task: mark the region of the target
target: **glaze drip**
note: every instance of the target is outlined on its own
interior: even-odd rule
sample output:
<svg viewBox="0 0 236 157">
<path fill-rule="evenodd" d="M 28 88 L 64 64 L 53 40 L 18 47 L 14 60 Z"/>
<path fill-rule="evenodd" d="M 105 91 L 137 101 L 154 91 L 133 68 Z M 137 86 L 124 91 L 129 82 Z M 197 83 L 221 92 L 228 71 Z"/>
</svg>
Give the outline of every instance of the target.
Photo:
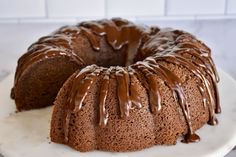
<svg viewBox="0 0 236 157">
<path fill-rule="evenodd" d="M 131 101 L 129 97 L 130 97 L 129 88 L 130 81 L 128 72 L 123 68 L 119 67 L 116 67 L 116 73 L 115 73 L 117 81 L 117 93 L 119 101 L 120 110 L 120 114 L 121 118 L 125 118 L 125 117 L 129 116 L 129 111 L 131 107 Z"/>
<path fill-rule="evenodd" d="M 156 75 L 161 78 L 172 91 L 175 99 L 180 105 L 186 120 L 188 127 L 189 131 L 188 132 L 188 137 L 194 137 L 197 139 L 190 139 L 185 137 L 183 142 L 187 142 L 187 143 L 191 141 L 194 142 L 194 140 L 197 141 L 200 139 L 193 131 L 188 106 L 182 87 L 182 83 L 180 79 L 173 73 L 163 66 L 162 65 L 158 65 L 156 61 L 152 57 L 148 57 L 146 60 L 146 64 L 142 63 L 144 62 L 139 63 L 139 62 L 136 64 L 141 64 L 143 65 L 136 68 L 140 69 L 144 69 L 142 71 L 145 75 L 147 80 L 151 80 L 149 82 L 149 93 L 150 99 L 149 97 L 151 109 L 153 113 L 157 113 L 156 112 L 161 110 L 161 100 L 158 98 L 162 98 L 161 97 L 158 85 L 156 80 L 151 78 Z M 152 97 L 159 99 L 160 100 L 154 100 L 152 103 L 153 98 Z M 155 75 L 152 74 L 154 73 Z M 156 108 L 157 105 L 157 110 Z"/>
<path fill-rule="evenodd" d="M 145 78 L 145 80 L 147 80 L 148 81 L 143 83 L 146 84 L 146 87 L 149 92 L 149 100 L 150 106 L 152 113 L 156 113 L 161 110 L 161 98 L 158 84 L 155 78 L 154 74 L 152 74 L 149 70 L 146 65 L 144 65 L 141 61 L 139 64 L 137 63 L 136 69 L 140 70 L 140 72 L 144 74 Z M 152 72 L 153 71 L 155 70 L 151 68 Z M 142 82 L 144 81 L 139 80 Z"/>
<path fill-rule="evenodd" d="M 82 106 L 83 101 L 88 91 L 86 91 L 86 89 L 88 90 L 93 82 L 95 78 L 95 75 L 100 71 L 97 71 L 95 72 L 97 66 L 93 65 L 89 66 L 88 66 L 75 75 L 76 80 L 75 78 L 73 81 L 71 92 L 69 94 L 67 102 L 68 106 L 65 106 L 65 112 L 66 110 L 64 126 L 65 142 L 69 141 L 68 140 L 69 131 L 69 127 L 71 116 L 72 113 L 76 113 L 75 112 L 80 110 Z M 87 81 L 83 79 L 87 78 Z M 81 86 L 79 87 L 79 89 L 77 85 Z M 91 74 L 92 72 L 92 76 Z"/>
<path fill-rule="evenodd" d="M 109 113 L 108 112 L 106 109 L 105 104 L 106 104 L 106 100 L 109 88 L 110 76 L 109 77 L 110 73 L 110 72 L 109 70 L 104 73 L 104 77 L 102 79 L 101 87 L 100 91 L 99 102 L 99 126 L 104 127 L 107 125 Z"/>
<path fill-rule="evenodd" d="M 130 79 L 130 99 L 132 103 L 131 109 L 138 108 L 136 109 L 140 109 L 142 107 L 141 100 L 140 95 L 139 97 L 139 92 L 136 85 L 133 82 L 132 84 L 132 80 L 136 80 L 134 79 L 136 78 L 134 70 L 130 67 L 128 67 L 128 71 Z"/>
<path fill-rule="evenodd" d="M 177 52 L 176 54 L 169 54 L 163 57 L 161 57 L 159 56 L 154 58 L 159 61 L 164 61 L 176 64 L 179 64 L 183 66 L 189 70 L 196 76 L 200 79 L 202 84 L 201 85 L 203 91 L 200 90 L 201 93 L 205 93 L 208 97 L 210 101 L 211 102 L 208 102 L 207 101 L 209 110 L 210 118 L 208 123 L 212 125 L 218 124 L 217 123 L 217 121 L 215 117 L 215 111 L 214 106 L 215 108 L 217 104 L 216 104 L 218 97 L 216 97 L 216 102 L 214 101 L 213 94 L 210 89 L 210 83 L 209 81 L 204 74 L 204 71 L 200 68 L 199 68 L 195 65 L 183 57 L 179 56 Z M 214 83 L 215 78 L 214 80 L 215 77 L 211 72 L 210 75 Z M 216 94 L 217 93 L 218 93 L 216 86 L 214 86 Z M 206 89 L 205 92 L 204 91 L 204 89 Z M 205 96 L 202 98 L 206 98 Z M 204 99 L 203 100 L 204 102 Z"/>
</svg>

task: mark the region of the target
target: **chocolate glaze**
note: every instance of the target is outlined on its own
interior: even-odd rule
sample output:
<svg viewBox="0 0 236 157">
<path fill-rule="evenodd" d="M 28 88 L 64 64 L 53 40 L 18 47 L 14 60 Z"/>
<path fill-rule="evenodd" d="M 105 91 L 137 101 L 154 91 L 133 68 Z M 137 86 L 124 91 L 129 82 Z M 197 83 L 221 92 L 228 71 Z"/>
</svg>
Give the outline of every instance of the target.
<svg viewBox="0 0 236 157">
<path fill-rule="evenodd" d="M 118 67 L 116 67 L 116 71 L 115 73 L 117 81 L 117 91 L 119 102 L 120 110 L 120 114 L 121 118 L 125 118 L 125 117 L 129 116 L 129 111 L 131 107 L 131 101 L 129 97 L 130 97 L 129 91 L 129 87 L 130 81 L 128 72 L 124 69 L 126 68 Z"/>
<path fill-rule="evenodd" d="M 190 34 L 179 30 L 165 29 L 160 29 L 156 27 L 143 27 L 135 25 L 129 21 L 117 18 L 118 19 L 83 22 L 75 26 L 68 26 L 62 28 L 50 36 L 42 38 L 36 43 L 29 48 L 29 52 L 20 59 L 19 64 L 24 64 L 16 75 L 16 82 L 26 68 L 31 64 L 45 58 L 65 55 L 73 58 L 79 64 L 85 65 L 83 59 L 73 53 L 72 43 L 74 38 L 80 34 L 86 35 L 93 49 L 97 51 L 101 52 L 100 39 L 103 35 L 107 42 L 117 53 L 121 48 L 126 47 L 126 51 L 125 66 L 112 66 L 108 68 L 91 65 L 83 69 L 75 75 L 71 91 L 68 100 L 69 107 L 66 105 L 66 118 L 64 127 L 65 139 L 66 143 L 68 139 L 69 126 L 71 114 L 79 111 L 83 106 L 83 102 L 89 90 L 98 77 L 101 79 L 101 83 L 99 99 L 99 127 L 105 127 L 109 121 L 109 114 L 106 108 L 106 100 L 109 90 L 109 85 L 111 77 L 115 76 L 117 84 L 117 96 L 119 101 L 120 117 L 125 118 L 129 115 L 129 111 L 134 108 L 142 108 L 137 86 L 130 81 L 137 78 L 145 88 L 148 94 L 149 98 L 150 111 L 154 114 L 162 111 L 160 88 L 158 82 L 155 80 L 157 75 L 172 91 L 174 98 L 181 108 L 189 130 L 182 141 L 186 143 L 199 141 L 200 137 L 194 133 L 192 126 L 189 108 L 186 99 L 182 84 L 185 83 L 173 72 L 166 68 L 162 63 L 170 63 L 180 65 L 187 69 L 199 79 L 198 83 L 198 87 L 203 99 L 203 105 L 208 108 L 210 117 L 208 122 L 211 126 L 217 124 L 217 120 L 214 114 L 221 112 L 217 87 L 217 83 L 219 79 L 216 69 L 211 57 L 211 52 L 209 48 Z M 136 56 L 141 56 L 142 60 L 134 63 Z M 213 85 L 214 91 L 211 90 L 211 84 Z"/>
<path fill-rule="evenodd" d="M 107 110 L 106 109 L 105 105 L 108 92 L 110 77 L 110 72 L 108 69 L 104 74 L 104 76 L 102 80 L 100 92 L 99 101 L 99 124 L 101 127 L 105 127 L 108 121 L 108 118 L 109 114 Z"/>
</svg>

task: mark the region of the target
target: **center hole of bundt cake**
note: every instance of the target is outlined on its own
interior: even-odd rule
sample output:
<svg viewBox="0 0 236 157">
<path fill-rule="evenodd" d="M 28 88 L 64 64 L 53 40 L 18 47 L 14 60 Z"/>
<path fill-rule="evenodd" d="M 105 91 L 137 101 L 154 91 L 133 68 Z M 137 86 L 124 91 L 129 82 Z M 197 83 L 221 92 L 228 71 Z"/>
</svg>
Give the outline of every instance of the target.
<svg viewBox="0 0 236 157">
<path fill-rule="evenodd" d="M 99 65 L 105 67 L 116 66 L 120 66 L 125 67 L 130 65 L 134 63 L 134 57 L 136 56 L 134 56 L 131 58 L 128 57 L 127 50 L 126 52 L 123 48 L 123 50 L 115 51 L 114 50 L 110 52 L 107 53 L 107 54 L 103 52 L 101 52 L 105 55 L 104 56 L 100 55 L 102 56 L 101 60 L 98 60 L 97 65 Z M 135 53 L 134 55 L 136 55 Z"/>
<path fill-rule="evenodd" d="M 99 23 L 89 22 L 85 22 L 80 24 L 82 38 L 77 44 L 83 44 L 78 46 L 79 48 L 80 46 L 84 49 L 80 49 L 83 54 L 80 53 L 82 59 L 84 59 L 85 63 L 90 64 L 88 65 L 94 64 L 105 67 L 116 66 L 120 66 L 125 67 L 130 65 L 145 58 L 140 50 L 143 44 L 144 39 L 149 35 L 152 31 L 143 27 L 134 25 L 134 24 L 118 19 L 114 19 L 111 21 L 106 20 Z"/>
<path fill-rule="evenodd" d="M 118 50 L 104 49 L 98 52 L 94 52 L 95 54 L 94 60 L 90 63 L 92 64 L 96 64 L 96 65 L 109 68 L 111 66 L 117 66 L 126 67 L 133 64 L 138 61 L 144 60 L 147 57 L 140 55 L 142 54 L 137 51 L 132 53 L 134 54 L 128 54 L 132 52 L 130 52 L 126 51 L 125 47 L 120 50 Z"/>
<path fill-rule="evenodd" d="M 104 47 L 99 51 L 93 51 L 91 55 L 91 60 L 90 64 L 96 64 L 96 65 L 109 68 L 111 66 L 117 66 L 126 67 L 135 63 L 139 61 L 142 61 L 149 56 L 152 55 L 152 51 L 145 53 L 139 49 L 137 51 L 136 49 L 132 50 L 128 50 L 127 47 L 128 46 L 125 46 L 118 50 L 114 50 L 112 47 L 108 46 L 109 47 Z"/>
<path fill-rule="evenodd" d="M 91 44 L 89 48 L 85 49 L 83 49 L 83 52 L 79 54 L 80 56 L 88 65 L 95 64 L 99 66 L 105 67 L 116 66 L 120 66 L 125 67 L 135 63 L 136 62 L 145 59 L 145 57 L 137 50 L 130 50 L 127 45 L 125 45 L 121 48 L 117 50 L 116 50 L 112 47 L 111 47 L 104 39 L 100 41 L 100 50 L 96 50 L 91 47 Z"/>
</svg>

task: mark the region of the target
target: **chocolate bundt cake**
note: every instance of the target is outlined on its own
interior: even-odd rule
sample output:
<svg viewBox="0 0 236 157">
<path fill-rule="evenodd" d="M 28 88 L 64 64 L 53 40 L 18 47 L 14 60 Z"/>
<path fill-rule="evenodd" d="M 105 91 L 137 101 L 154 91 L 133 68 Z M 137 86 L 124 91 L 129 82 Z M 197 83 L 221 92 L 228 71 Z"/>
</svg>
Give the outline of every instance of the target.
<svg viewBox="0 0 236 157">
<path fill-rule="evenodd" d="M 117 18 L 115 19 L 84 22 L 74 26 L 65 26 L 56 31 L 49 36 L 44 37 L 29 47 L 28 52 L 19 59 L 18 65 L 15 77 L 15 84 L 11 94 L 15 101 L 18 110 L 25 110 L 47 106 L 54 104 L 50 135 L 53 142 L 65 144 L 79 151 L 101 150 L 108 151 L 133 151 L 157 145 L 170 145 L 175 144 L 178 138 L 183 136 L 182 142 L 188 143 L 201 140 L 195 131 L 207 123 L 211 125 L 217 124 L 215 113 L 221 113 L 217 88 L 218 77 L 215 66 L 211 57 L 211 51 L 206 45 L 187 32 L 168 28 L 162 29 L 155 27 L 139 26 L 125 20 Z"/>
</svg>

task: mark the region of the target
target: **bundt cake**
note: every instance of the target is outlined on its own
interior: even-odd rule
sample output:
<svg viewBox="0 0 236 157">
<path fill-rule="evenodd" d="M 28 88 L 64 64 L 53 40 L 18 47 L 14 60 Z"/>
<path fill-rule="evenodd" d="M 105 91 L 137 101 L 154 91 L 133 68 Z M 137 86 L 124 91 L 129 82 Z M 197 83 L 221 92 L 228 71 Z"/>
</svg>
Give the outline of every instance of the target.
<svg viewBox="0 0 236 157">
<path fill-rule="evenodd" d="M 25 110 L 47 106 L 54 104 L 50 135 L 53 142 L 65 144 L 79 151 L 103 150 L 108 151 L 133 151 L 157 145 L 174 145 L 179 137 L 183 136 L 182 142 L 186 143 L 199 141 L 200 137 L 194 132 L 205 124 L 216 125 L 217 121 L 215 114 L 221 112 L 217 87 L 218 77 L 215 66 L 211 57 L 211 51 L 206 45 L 187 32 L 167 28 L 161 29 L 157 27 L 139 26 L 120 18 L 83 22 L 73 26 L 66 26 L 41 39 L 29 47 L 28 52 L 19 59 L 15 77 L 15 83 L 11 95 L 15 100 L 18 110 Z"/>
</svg>

